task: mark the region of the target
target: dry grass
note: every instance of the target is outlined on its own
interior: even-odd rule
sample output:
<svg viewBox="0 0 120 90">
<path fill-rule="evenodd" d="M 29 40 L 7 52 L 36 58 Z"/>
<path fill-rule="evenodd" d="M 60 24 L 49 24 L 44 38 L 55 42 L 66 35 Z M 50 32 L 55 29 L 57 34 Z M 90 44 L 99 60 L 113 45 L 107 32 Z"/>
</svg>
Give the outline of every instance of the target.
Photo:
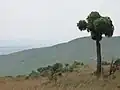
<svg viewBox="0 0 120 90">
<path fill-rule="evenodd" d="M 99 80 L 96 79 L 96 77 L 90 74 L 92 71 L 93 70 L 88 67 L 87 67 L 83 69 L 82 69 L 77 72 L 64 73 L 62 77 L 59 77 L 56 83 L 52 81 L 50 83 L 49 80 L 46 78 L 30 79 L 26 80 L 24 79 L 12 78 L 12 79 L 5 77 L 7 78 L 0 78 L 0 90 L 120 90 L 120 73 L 118 70 L 115 74 L 116 78 L 112 79 L 112 78 L 103 79 Z"/>
</svg>

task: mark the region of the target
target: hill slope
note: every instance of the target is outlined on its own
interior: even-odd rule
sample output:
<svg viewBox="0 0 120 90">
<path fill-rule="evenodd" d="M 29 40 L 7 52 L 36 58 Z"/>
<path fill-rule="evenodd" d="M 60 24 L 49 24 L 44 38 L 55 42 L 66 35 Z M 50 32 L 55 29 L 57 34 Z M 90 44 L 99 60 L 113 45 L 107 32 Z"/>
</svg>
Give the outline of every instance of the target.
<svg viewBox="0 0 120 90">
<path fill-rule="evenodd" d="M 74 60 L 81 60 L 87 63 L 88 62 L 89 62 L 91 57 L 95 58 L 96 54 L 96 51 L 95 42 L 88 37 L 83 37 L 85 38 L 79 38 L 66 43 L 59 44 L 54 46 L 42 48 L 31 49 L 22 51 L 15 53 L 10 54 L 8 55 L 4 55 L 0 56 L 0 75 L 8 75 L 25 74 L 31 72 L 31 70 L 33 70 L 41 66 L 47 65 L 48 64 L 52 64 L 56 62 L 56 60 L 62 62 L 70 62 Z M 117 57 L 120 56 L 120 37 L 115 37 L 111 38 L 104 38 L 101 42 L 102 46 L 102 54 L 103 54 L 105 59 L 108 59 L 117 56 Z"/>
</svg>

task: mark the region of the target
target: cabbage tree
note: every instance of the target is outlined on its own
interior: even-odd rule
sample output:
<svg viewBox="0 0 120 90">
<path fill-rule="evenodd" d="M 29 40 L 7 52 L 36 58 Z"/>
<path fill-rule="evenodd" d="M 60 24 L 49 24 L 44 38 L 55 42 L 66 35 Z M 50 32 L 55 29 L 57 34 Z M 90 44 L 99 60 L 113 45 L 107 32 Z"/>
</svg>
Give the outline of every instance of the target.
<svg viewBox="0 0 120 90">
<path fill-rule="evenodd" d="M 77 24 L 77 26 L 81 32 L 82 31 L 87 30 L 87 33 L 88 31 L 91 35 L 91 38 L 96 41 L 96 45 L 97 59 L 97 74 L 100 75 L 101 71 L 101 48 L 100 41 L 102 40 L 102 36 L 105 35 L 107 37 L 112 37 L 114 31 L 114 27 L 112 21 L 110 17 L 105 17 L 101 16 L 98 12 L 94 11 L 92 11 L 88 16 L 86 19 L 87 20 L 80 20 Z"/>
</svg>

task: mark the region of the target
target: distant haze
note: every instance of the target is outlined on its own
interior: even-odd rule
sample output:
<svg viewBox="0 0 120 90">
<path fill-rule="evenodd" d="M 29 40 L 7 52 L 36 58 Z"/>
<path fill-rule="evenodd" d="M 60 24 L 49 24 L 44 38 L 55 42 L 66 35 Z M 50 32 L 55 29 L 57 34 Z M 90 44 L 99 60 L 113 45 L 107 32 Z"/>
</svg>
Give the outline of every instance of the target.
<svg viewBox="0 0 120 90">
<path fill-rule="evenodd" d="M 0 76 L 10 75 L 14 75 L 27 74 L 31 72 L 32 70 L 36 70 L 37 68 L 53 64 L 57 62 L 64 63 L 71 63 L 75 60 L 81 61 L 85 63 L 89 63 L 94 69 L 95 65 L 92 65 L 96 63 L 95 61 L 96 57 L 96 50 L 95 43 L 91 38 L 85 37 L 83 38 L 78 38 L 73 40 L 66 43 L 59 44 L 49 47 L 43 48 L 39 48 L 26 50 L 19 52 L 14 53 L 7 55 L 0 55 Z M 118 37 L 107 38 L 103 38 L 103 40 L 101 42 L 102 60 L 105 60 L 110 61 L 113 59 L 119 58 L 120 56 L 120 35 L 119 37 L 117 36 Z"/>
<path fill-rule="evenodd" d="M 80 32 L 77 27 L 76 24 L 80 19 L 85 19 L 90 12 L 93 11 L 99 11 L 102 15 L 111 17 L 115 26 L 115 29 L 114 36 L 119 36 L 120 34 L 120 29 L 119 22 L 120 10 L 119 12 L 120 4 L 119 6 L 120 1 L 118 0 L 1 0 L 0 3 L 0 54 L 2 53 L 6 53 L 25 49 L 43 47 L 54 45 L 60 43 L 62 43 L 80 37 L 88 36 L 91 35 L 86 32 Z"/>
<path fill-rule="evenodd" d="M 90 12 L 93 11 L 99 11 L 101 15 L 109 16 L 111 17 L 115 26 L 115 31 L 114 35 L 116 36 L 120 35 L 120 29 L 119 22 L 120 10 L 119 12 L 120 4 L 119 6 L 120 1 L 118 0 L 1 0 L 0 3 L 0 40 L 22 40 L 26 39 L 31 40 L 47 40 L 53 44 L 53 43 L 66 41 L 80 37 L 86 36 L 90 35 L 86 32 L 79 32 L 79 31 L 76 26 L 76 23 L 81 19 L 85 19 Z M 45 43 L 43 42 L 42 42 L 43 44 Z"/>
<path fill-rule="evenodd" d="M 45 40 L 0 40 L 0 55 L 3 54 L 7 54 L 20 51 L 23 50 L 35 48 L 45 47 L 50 46 L 57 44 L 58 44 L 58 42 Z"/>
</svg>

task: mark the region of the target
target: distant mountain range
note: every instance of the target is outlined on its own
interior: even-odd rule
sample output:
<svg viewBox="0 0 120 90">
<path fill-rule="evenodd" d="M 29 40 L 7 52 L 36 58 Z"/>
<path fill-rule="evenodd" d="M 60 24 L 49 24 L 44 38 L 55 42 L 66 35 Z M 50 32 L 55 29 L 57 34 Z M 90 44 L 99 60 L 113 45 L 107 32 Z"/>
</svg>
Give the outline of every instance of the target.
<svg viewBox="0 0 120 90">
<path fill-rule="evenodd" d="M 0 58 L 0 74 L 1 76 L 6 75 L 10 75 L 25 74 L 29 73 L 33 70 L 35 70 L 40 67 L 43 66 L 57 62 L 69 63 L 73 61 L 74 60 L 79 60 L 85 62 L 83 63 L 87 63 L 91 62 L 91 59 L 95 59 L 96 57 L 96 49 L 95 42 L 89 37 L 85 37 L 83 38 L 78 38 L 68 42 L 59 44 L 53 46 L 41 48 L 38 48 L 30 49 L 18 52 L 6 55 L 1 55 Z M 114 56 L 114 58 L 120 56 L 120 38 L 118 35 L 117 37 L 107 38 L 103 38 L 102 42 L 101 40 L 102 53 L 103 59 L 107 60 L 111 60 Z"/>
<path fill-rule="evenodd" d="M 0 55 L 6 54 L 10 54 L 11 53 L 20 51 L 33 48 L 37 48 L 46 47 L 54 45 L 58 43 L 57 41 L 43 40 L 30 40 L 28 39 L 24 40 L 20 39 L 18 40 L 0 40 Z"/>
</svg>

